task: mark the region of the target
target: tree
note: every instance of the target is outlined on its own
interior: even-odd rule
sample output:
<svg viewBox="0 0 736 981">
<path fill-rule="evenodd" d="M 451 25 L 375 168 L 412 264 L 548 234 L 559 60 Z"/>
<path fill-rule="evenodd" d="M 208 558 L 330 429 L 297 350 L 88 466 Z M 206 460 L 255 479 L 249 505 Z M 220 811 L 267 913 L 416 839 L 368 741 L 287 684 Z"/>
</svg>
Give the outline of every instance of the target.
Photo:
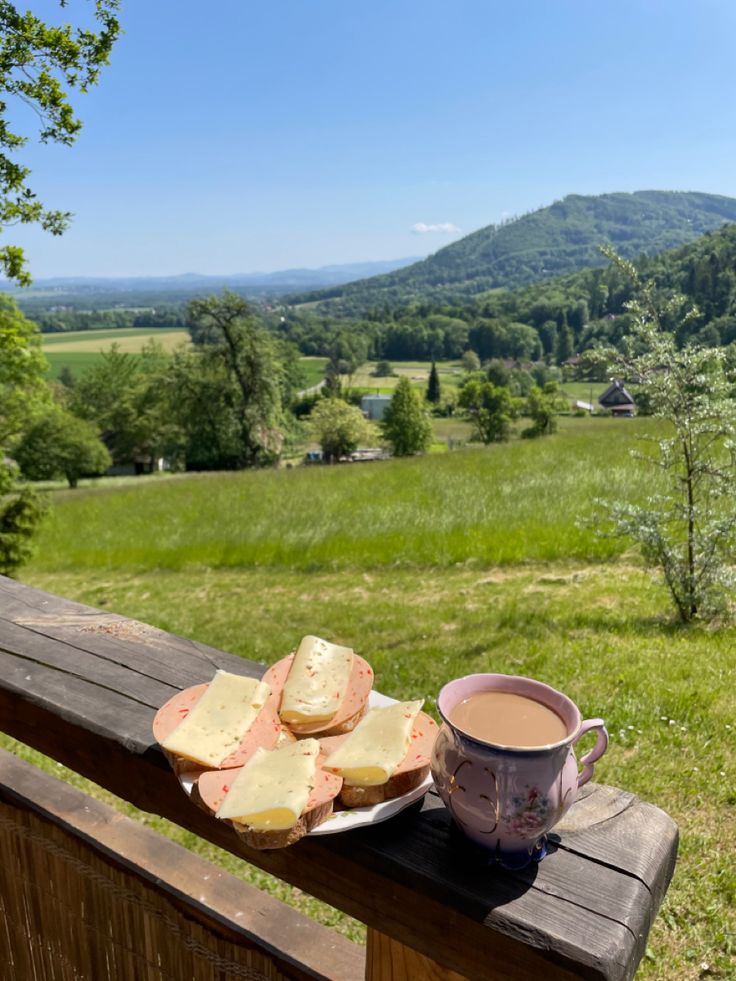
<svg viewBox="0 0 736 981">
<path fill-rule="evenodd" d="M 487 380 L 498 387 L 509 388 L 511 383 L 511 372 L 501 359 L 493 359 L 486 365 L 486 374 Z"/>
<path fill-rule="evenodd" d="M 573 331 L 565 321 L 559 329 L 557 340 L 557 345 L 555 354 L 557 363 L 561 365 L 573 356 L 574 352 L 574 338 Z"/>
<path fill-rule="evenodd" d="M 46 480 L 64 477 L 72 488 L 77 486 L 79 478 L 83 476 L 94 476 L 104 473 L 111 464 L 111 456 L 99 437 L 99 433 L 94 425 L 73 415 L 59 406 L 55 406 L 30 426 L 21 439 L 14 453 L 15 459 L 25 477 L 31 480 Z"/>
<path fill-rule="evenodd" d="M 234 470 L 240 467 L 241 451 L 238 424 L 233 406 L 232 385 L 223 364 L 202 356 L 202 352 L 181 350 L 173 353 L 164 382 L 164 389 L 170 409 L 170 418 L 173 428 L 167 453 L 188 470 Z"/>
<path fill-rule="evenodd" d="M 376 429 L 364 416 L 360 409 L 337 398 L 323 398 L 316 404 L 309 419 L 309 427 L 314 438 L 319 442 L 325 462 L 330 463 L 350 455 L 362 444 L 370 445 L 376 438 Z"/>
<path fill-rule="evenodd" d="M 17 465 L 5 462 L 0 468 L 0 526 L 0 575 L 10 575 L 32 555 L 32 539 L 38 528 L 46 510 L 46 506 L 40 497 L 30 488 L 16 489 Z"/>
<path fill-rule="evenodd" d="M 134 356 L 120 351 L 118 344 L 114 343 L 109 350 L 104 352 L 80 377 L 76 386 L 70 393 L 69 406 L 72 412 L 80 418 L 93 423 L 104 434 L 109 444 L 114 462 L 118 464 L 131 461 L 135 456 L 138 448 L 137 425 L 138 414 L 135 407 L 135 395 L 138 383 L 138 363 Z"/>
<path fill-rule="evenodd" d="M 481 366 L 480 360 L 476 352 L 472 350 L 468 350 L 463 353 L 461 361 L 463 370 L 468 374 L 472 374 L 480 370 Z"/>
<path fill-rule="evenodd" d="M 533 438 L 554 433 L 558 429 L 557 417 L 557 395 L 558 387 L 556 381 L 546 382 L 542 389 L 535 384 L 529 391 L 526 402 L 526 414 L 532 419 L 532 425 L 524 429 L 521 434 L 523 438 Z"/>
<path fill-rule="evenodd" d="M 545 357 L 552 358 L 555 354 L 558 344 L 558 329 L 556 321 L 552 320 L 545 320 L 538 329 L 540 339 Z"/>
<path fill-rule="evenodd" d="M 438 405 L 441 399 L 441 389 L 440 382 L 435 361 L 433 359 L 432 363 L 426 393 L 426 400 L 435 406 Z"/>
<path fill-rule="evenodd" d="M 34 324 L 24 317 L 13 300 L 5 295 L 0 295 L 0 574 L 10 574 L 30 555 L 32 537 L 43 515 L 44 507 L 37 495 L 29 488 L 18 489 L 16 485 L 17 468 L 9 459 L 8 454 L 28 420 L 41 411 L 49 396 L 49 390 L 44 378 L 46 362 L 41 351 L 39 336 Z"/>
<path fill-rule="evenodd" d="M 208 366 L 221 365 L 229 381 L 229 399 L 231 403 L 239 441 L 238 465 L 242 467 L 266 464 L 279 457 L 283 443 L 284 407 L 291 399 L 289 379 L 294 376 L 284 367 L 292 347 L 276 339 L 257 323 L 247 303 L 236 294 L 226 291 L 222 295 L 192 301 L 188 306 L 189 320 L 193 329 L 212 339 L 202 349 L 199 355 Z"/>
<path fill-rule="evenodd" d="M 337 334 L 330 345 L 329 358 L 326 377 L 336 378 L 339 385 L 341 375 L 346 377 L 345 386 L 348 392 L 352 386 L 353 377 L 360 366 L 366 361 L 368 352 L 368 342 L 363 336 L 354 331 L 351 332 L 344 330 Z"/>
<path fill-rule="evenodd" d="M 46 23 L 29 11 L 22 11 L 14 4 L 0 1 L 0 227 L 21 224 L 37 224 L 55 236 L 61 234 L 69 224 L 70 213 L 46 209 L 28 184 L 30 169 L 11 159 L 28 141 L 29 137 L 18 132 L 14 120 L 25 118 L 22 114 L 9 112 L 14 100 L 32 109 L 39 121 L 40 141 L 71 145 L 81 129 L 81 121 L 75 116 L 66 88 L 84 92 L 98 81 L 100 68 L 108 62 L 110 52 L 120 32 L 120 26 L 116 14 L 120 0 L 96 0 L 92 14 L 98 30 L 66 24 L 56 26 Z M 0 268 L 8 278 L 24 285 L 30 284 L 23 249 L 8 244 L 0 249 Z M 67 6 L 67 0 L 59 0 L 59 7 Z"/>
<path fill-rule="evenodd" d="M 475 378 L 470 378 L 460 391 L 458 403 L 461 408 L 465 409 L 468 416 L 473 422 L 476 437 L 486 444 L 508 440 L 510 436 L 511 422 L 515 414 L 514 401 L 508 389 L 494 385 L 493 383 Z"/>
<path fill-rule="evenodd" d="M 425 451 L 432 442 L 432 428 L 423 408 L 419 395 L 412 387 L 408 378 L 402 377 L 397 384 L 390 402 L 386 408 L 382 425 L 384 435 L 395 456 L 407 456 Z"/>
<path fill-rule="evenodd" d="M 728 370 L 725 351 L 693 345 L 678 348 L 674 335 L 663 324 L 680 324 L 697 313 L 687 309 L 680 295 L 661 302 L 651 282 L 642 282 L 633 266 L 609 251 L 608 255 L 633 284 L 636 296 L 627 306 L 633 321 L 622 351 L 607 351 L 609 365 L 618 375 L 634 380 L 646 394 L 652 414 L 663 421 L 664 432 L 648 438 L 649 452 L 637 452 L 637 458 L 660 473 L 653 492 L 643 504 L 619 501 L 606 504 L 614 533 L 627 535 L 637 542 L 646 561 L 660 569 L 681 621 L 688 623 L 697 616 L 709 616 L 722 609 L 735 583 L 733 567 L 736 550 L 736 499 L 732 491 L 736 480 L 736 407 L 733 396 L 734 378 Z"/>
</svg>

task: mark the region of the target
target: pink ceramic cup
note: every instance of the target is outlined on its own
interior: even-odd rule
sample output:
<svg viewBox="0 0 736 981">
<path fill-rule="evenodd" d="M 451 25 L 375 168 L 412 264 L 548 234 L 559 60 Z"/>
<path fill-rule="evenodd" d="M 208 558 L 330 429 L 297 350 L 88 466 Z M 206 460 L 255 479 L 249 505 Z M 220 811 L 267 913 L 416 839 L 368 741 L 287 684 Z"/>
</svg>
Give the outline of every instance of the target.
<svg viewBox="0 0 736 981">
<path fill-rule="evenodd" d="M 488 850 L 491 858 L 506 868 L 521 868 L 546 854 L 546 835 L 563 816 L 575 800 L 577 789 L 592 777 L 594 764 L 608 748 L 608 734 L 602 719 L 582 720 L 579 709 L 566 695 L 538 681 L 523 677 L 488 673 L 470 675 L 450 682 L 441 689 L 437 705 L 443 722 L 434 747 L 431 768 L 437 790 L 457 825 L 470 840 Z M 553 744 L 531 748 L 499 745 L 469 735 L 452 723 L 453 709 L 472 694 L 489 690 L 512 693 L 532 698 L 553 710 L 564 722 L 567 732 L 563 739 Z M 578 771 L 574 748 L 582 735 L 596 729 L 598 736 L 595 747 L 580 759 L 582 770 Z"/>
</svg>

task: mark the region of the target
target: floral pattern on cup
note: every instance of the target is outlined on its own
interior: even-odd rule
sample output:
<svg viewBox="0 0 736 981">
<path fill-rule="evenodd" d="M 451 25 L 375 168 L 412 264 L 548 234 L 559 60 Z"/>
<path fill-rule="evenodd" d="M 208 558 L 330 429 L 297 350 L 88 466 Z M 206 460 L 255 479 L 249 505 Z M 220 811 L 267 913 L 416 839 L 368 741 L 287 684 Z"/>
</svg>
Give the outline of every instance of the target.
<svg viewBox="0 0 736 981">
<path fill-rule="evenodd" d="M 540 792 L 538 787 L 525 785 L 526 792 L 524 796 L 514 796 L 511 800 L 513 811 L 501 817 L 508 830 L 515 834 L 524 836 L 534 834 L 540 834 L 548 828 L 551 805 L 549 798 Z"/>
</svg>

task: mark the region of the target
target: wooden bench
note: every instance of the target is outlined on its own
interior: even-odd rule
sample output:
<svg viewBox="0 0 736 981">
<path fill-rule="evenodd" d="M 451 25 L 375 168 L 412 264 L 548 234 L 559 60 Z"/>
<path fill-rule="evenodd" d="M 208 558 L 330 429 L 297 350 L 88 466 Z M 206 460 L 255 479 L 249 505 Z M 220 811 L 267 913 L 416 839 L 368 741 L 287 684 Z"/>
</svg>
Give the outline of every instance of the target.
<svg viewBox="0 0 736 981">
<path fill-rule="evenodd" d="M 13 950 L 20 968 L 16 978 L 197 978 L 318 977 L 388 979 L 624 979 L 633 977 L 646 946 L 647 935 L 674 870 L 678 830 L 666 813 L 624 791 L 604 786 L 587 786 L 557 831 L 557 847 L 540 865 L 512 874 L 481 867 L 452 828 L 448 813 L 434 793 L 386 823 L 340 834 L 310 837 L 287 849 L 259 852 L 244 848 L 230 829 L 190 804 L 151 735 L 154 711 L 178 690 L 210 679 L 217 667 L 259 677 L 264 667 L 135 621 L 74 603 L 0 578 L 0 729 L 140 808 L 166 818 L 361 920 L 369 927 L 366 952 L 90 798 L 4 753 L 0 758 L 0 830 L 5 867 L 1 889 L 0 957 Z"/>
</svg>

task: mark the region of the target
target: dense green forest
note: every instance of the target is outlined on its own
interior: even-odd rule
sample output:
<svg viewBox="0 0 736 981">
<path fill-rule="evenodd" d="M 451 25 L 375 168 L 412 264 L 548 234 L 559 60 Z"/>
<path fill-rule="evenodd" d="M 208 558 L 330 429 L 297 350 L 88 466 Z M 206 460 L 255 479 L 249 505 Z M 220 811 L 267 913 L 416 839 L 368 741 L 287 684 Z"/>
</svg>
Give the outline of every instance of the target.
<svg viewBox="0 0 736 981">
<path fill-rule="evenodd" d="M 28 310 L 23 306 L 24 311 L 38 326 L 42 333 L 49 333 L 126 328 L 185 328 L 187 323 L 185 306 L 181 304 L 167 304 L 148 309 L 129 308 L 97 309 L 46 309 Z"/>
<path fill-rule="evenodd" d="M 371 357 L 395 360 L 460 357 L 465 350 L 474 350 L 481 360 L 500 358 L 563 363 L 577 353 L 608 344 L 616 345 L 629 328 L 625 305 L 631 296 L 631 283 L 612 264 L 541 282 L 520 289 L 490 291 L 465 301 L 439 303 L 429 299 L 413 302 L 359 320 L 337 319 L 318 309 L 293 308 L 274 321 L 274 329 L 298 345 L 304 354 L 328 355 L 347 338 L 357 339 Z M 708 346 L 728 345 L 736 340 L 736 225 L 728 225 L 683 247 L 635 261 L 641 275 L 654 280 L 663 292 L 683 292 L 699 310 L 686 324 L 674 325 L 680 344 L 694 338 Z"/>
<path fill-rule="evenodd" d="M 641 191 L 593 196 L 570 195 L 558 202 L 500 225 L 490 225 L 462 238 L 422 261 L 395 272 L 290 298 L 292 302 L 319 302 L 335 315 L 360 316 L 380 314 L 419 299 L 439 303 L 457 303 L 490 289 L 518 287 L 604 263 L 598 247 L 607 243 L 625 258 L 650 255 L 685 244 L 736 218 L 736 200 L 722 196 L 692 192 Z"/>
</svg>

